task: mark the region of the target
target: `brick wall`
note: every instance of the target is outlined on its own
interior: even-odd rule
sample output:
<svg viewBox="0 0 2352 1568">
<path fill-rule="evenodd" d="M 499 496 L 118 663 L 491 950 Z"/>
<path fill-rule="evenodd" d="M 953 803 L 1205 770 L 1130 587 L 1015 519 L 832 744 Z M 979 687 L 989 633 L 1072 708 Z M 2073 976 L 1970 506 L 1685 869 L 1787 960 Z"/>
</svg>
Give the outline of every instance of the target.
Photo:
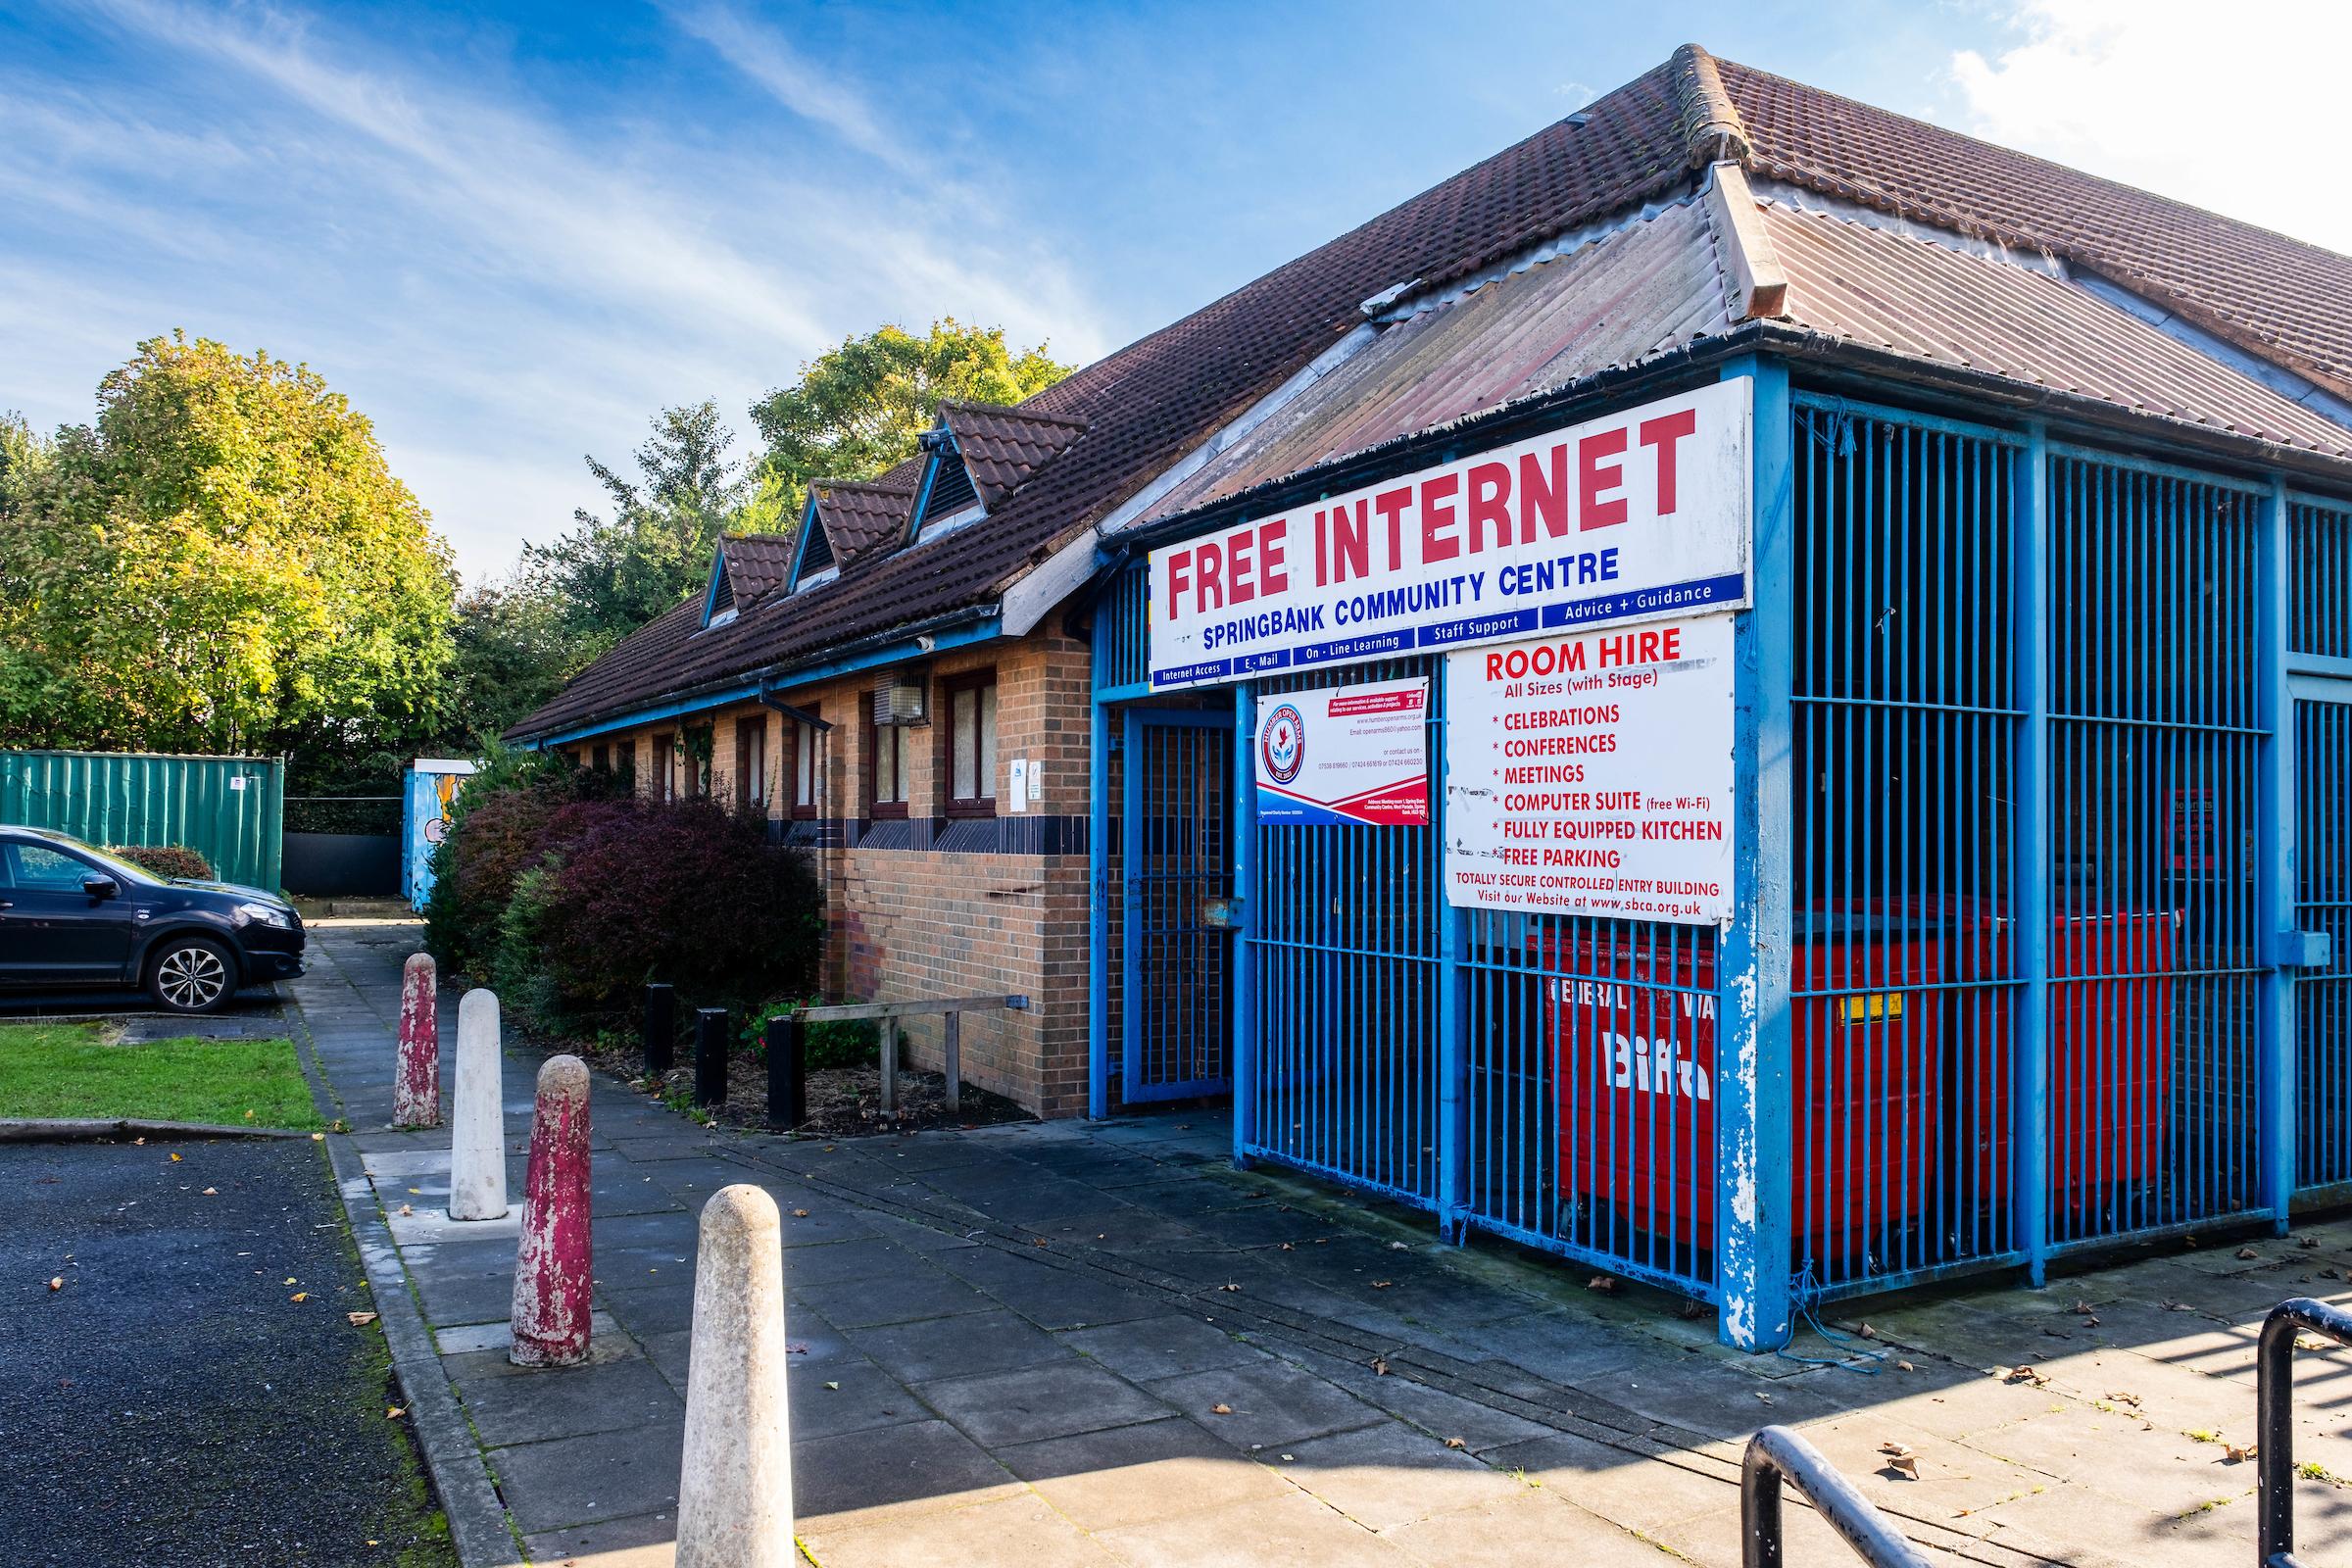
<svg viewBox="0 0 2352 1568">
<path fill-rule="evenodd" d="M 1050 626 L 1026 638 L 942 656 L 928 663 L 931 724 L 906 730 L 906 824 L 876 824 L 869 795 L 870 699 L 879 671 L 776 692 L 777 699 L 832 723 L 819 742 L 820 800 L 813 820 L 792 823 L 796 837 L 809 838 L 828 896 L 828 943 L 822 972 L 830 1000 L 909 1000 L 926 996 L 1014 994 L 1030 997 L 1029 1011 L 967 1014 L 960 1054 L 965 1079 L 1049 1117 L 1082 1114 L 1087 1101 L 1088 896 L 1083 829 L 1088 810 L 1089 663 L 1086 647 Z M 652 792 L 652 738 L 709 724 L 712 732 L 711 794 L 734 803 L 737 725 L 763 726 L 768 817 L 789 822 L 794 721 L 763 707 L 745 703 L 625 732 L 636 744 L 639 790 Z M 996 819 L 948 820 L 946 759 L 948 716 L 942 683 L 991 669 L 997 682 Z M 1008 819 L 1053 846 L 1052 854 L 909 846 L 1000 839 Z M 928 1018 L 910 1023 L 905 1037 L 907 1060 L 936 1070 L 940 1056 L 940 1023 Z M 1014 760 L 1026 760 L 1035 779 L 1023 817 L 1013 818 L 1009 779 Z"/>
</svg>

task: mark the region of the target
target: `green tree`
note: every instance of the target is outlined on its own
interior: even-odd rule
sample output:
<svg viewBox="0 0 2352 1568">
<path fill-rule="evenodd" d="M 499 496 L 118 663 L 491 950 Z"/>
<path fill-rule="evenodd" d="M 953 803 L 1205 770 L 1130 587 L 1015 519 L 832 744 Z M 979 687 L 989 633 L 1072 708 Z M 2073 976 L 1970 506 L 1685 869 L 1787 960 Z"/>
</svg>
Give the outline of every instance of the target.
<svg viewBox="0 0 2352 1568">
<path fill-rule="evenodd" d="M 1046 343 L 1016 354 L 1008 348 L 1003 328 L 965 327 L 951 318 L 933 322 L 925 337 L 889 324 L 844 342 L 804 367 L 796 384 L 769 393 L 752 407 L 753 416 L 767 449 L 760 469 L 787 518 L 800 516 L 809 483 L 817 479 L 861 479 L 876 475 L 915 453 L 919 434 L 935 426 L 942 400 L 1014 404 L 1061 380 L 1072 368 L 1051 360 Z"/>
<path fill-rule="evenodd" d="M 711 401 L 663 411 L 653 419 L 653 436 L 632 454 L 639 475 L 631 480 L 590 455 L 587 466 L 612 504 L 610 518 L 576 509 L 573 528 L 550 545 L 525 547 L 517 580 L 505 597 L 541 598 L 553 605 L 555 619 L 580 663 L 704 586 L 717 540 L 729 531 L 746 531 L 757 510 L 761 485 L 749 466 L 727 456 L 734 439 Z"/>
<path fill-rule="evenodd" d="M 136 357 L 103 379 L 95 423 L 65 428 L 45 450 L 9 438 L 0 562 L 0 737 L 15 744 L 167 750 L 274 750 L 302 743 L 357 747 L 432 719 L 449 657 L 454 571 L 424 509 L 389 468 L 369 422 L 309 368 L 177 333 L 140 343 Z"/>
</svg>

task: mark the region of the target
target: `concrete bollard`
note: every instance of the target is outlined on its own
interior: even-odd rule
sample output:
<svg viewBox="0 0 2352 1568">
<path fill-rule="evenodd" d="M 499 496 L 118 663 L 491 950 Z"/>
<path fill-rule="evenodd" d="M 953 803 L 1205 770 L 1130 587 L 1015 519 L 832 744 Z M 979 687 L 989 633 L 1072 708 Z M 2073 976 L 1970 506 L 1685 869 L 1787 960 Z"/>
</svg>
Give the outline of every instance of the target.
<svg viewBox="0 0 2352 1568">
<path fill-rule="evenodd" d="M 701 1215 L 675 1555 L 675 1568 L 791 1568 L 796 1559 L 787 1398 L 787 1346 L 779 1212 L 773 1198 L 756 1186 L 734 1184 L 712 1195 Z"/>
<path fill-rule="evenodd" d="M 502 1107 L 502 1060 L 499 1001 L 491 991 L 476 988 L 461 998 L 453 1103 L 450 1218 L 461 1221 L 499 1219 L 508 1212 Z"/>
<path fill-rule="evenodd" d="M 518 1366 L 569 1366 L 585 1361 L 589 1352 L 592 1286 L 590 1083 L 585 1064 L 575 1055 L 560 1054 L 545 1061 L 538 1075 L 513 1300 L 511 1361 Z"/>
<path fill-rule="evenodd" d="M 405 1128 L 432 1128 L 440 1125 L 440 1057 L 437 1024 L 437 967 L 429 954 L 413 954 L 404 965 L 394 1090 L 394 1125 Z"/>
</svg>

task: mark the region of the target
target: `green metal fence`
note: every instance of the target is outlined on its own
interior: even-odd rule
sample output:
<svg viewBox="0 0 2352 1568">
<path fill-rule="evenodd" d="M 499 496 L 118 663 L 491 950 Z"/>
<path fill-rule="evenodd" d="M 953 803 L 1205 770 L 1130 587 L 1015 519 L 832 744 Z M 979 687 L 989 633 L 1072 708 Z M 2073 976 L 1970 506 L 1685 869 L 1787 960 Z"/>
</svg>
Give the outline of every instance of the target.
<svg viewBox="0 0 2352 1568">
<path fill-rule="evenodd" d="M 183 845 L 204 855 L 223 881 L 274 890 L 280 886 L 284 786 L 283 760 L 256 758 L 0 750 L 0 824 L 50 828 L 98 845 Z"/>
</svg>

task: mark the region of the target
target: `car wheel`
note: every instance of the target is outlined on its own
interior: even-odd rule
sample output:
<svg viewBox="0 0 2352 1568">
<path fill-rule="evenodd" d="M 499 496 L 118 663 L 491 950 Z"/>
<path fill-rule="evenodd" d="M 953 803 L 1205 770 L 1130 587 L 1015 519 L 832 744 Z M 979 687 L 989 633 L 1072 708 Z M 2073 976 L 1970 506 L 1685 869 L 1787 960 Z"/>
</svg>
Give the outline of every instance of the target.
<svg viewBox="0 0 2352 1568">
<path fill-rule="evenodd" d="M 220 1009 L 237 988 L 234 958 L 221 945 L 204 938 L 180 938 L 167 942 L 152 960 L 148 990 L 155 1001 L 166 1011 L 180 1013 L 204 1013 Z"/>
</svg>

